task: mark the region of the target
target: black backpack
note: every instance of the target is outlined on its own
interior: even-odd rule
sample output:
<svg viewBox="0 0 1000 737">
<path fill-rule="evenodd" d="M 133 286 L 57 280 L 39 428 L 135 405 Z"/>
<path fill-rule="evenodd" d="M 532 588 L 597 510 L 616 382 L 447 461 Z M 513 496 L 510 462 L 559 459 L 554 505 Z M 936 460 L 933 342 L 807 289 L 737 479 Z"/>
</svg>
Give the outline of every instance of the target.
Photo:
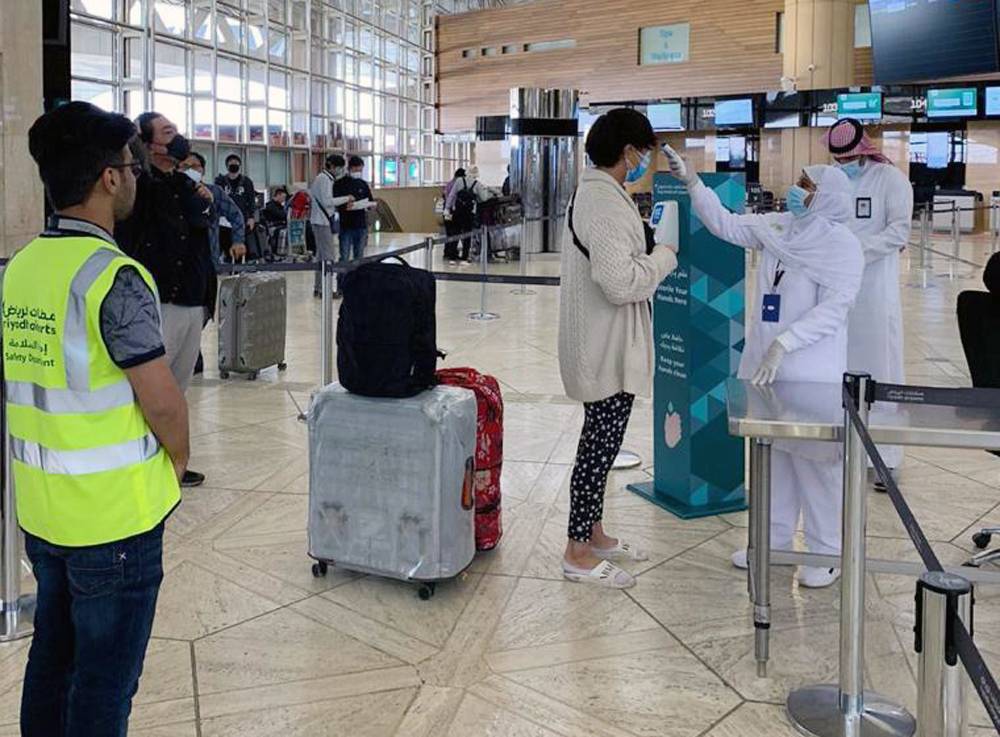
<svg viewBox="0 0 1000 737">
<path fill-rule="evenodd" d="M 475 190 L 477 186 L 478 182 L 474 181 L 470 187 L 463 176 L 463 189 L 459 190 L 456 196 L 455 204 L 453 214 L 453 219 L 461 223 L 465 223 L 474 224 L 478 207 L 478 197 Z"/>
<path fill-rule="evenodd" d="M 379 262 L 364 264 L 342 277 L 343 302 L 339 312 L 337 339 L 339 381 L 350 392 L 369 397 L 406 397 L 413 396 L 435 385 L 435 371 L 437 358 L 435 309 L 436 295 L 435 279 L 430 272 L 414 268 L 398 257 L 401 265 Z"/>
</svg>

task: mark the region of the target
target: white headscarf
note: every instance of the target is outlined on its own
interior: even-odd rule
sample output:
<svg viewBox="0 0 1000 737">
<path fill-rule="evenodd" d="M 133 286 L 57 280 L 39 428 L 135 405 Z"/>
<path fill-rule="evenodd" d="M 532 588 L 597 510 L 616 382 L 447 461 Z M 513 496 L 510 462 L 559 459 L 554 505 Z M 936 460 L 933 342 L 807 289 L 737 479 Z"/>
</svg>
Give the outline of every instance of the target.
<svg viewBox="0 0 1000 737">
<path fill-rule="evenodd" d="M 856 294 L 860 287 L 864 268 L 864 258 L 860 242 L 844 225 L 851 217 L 850 181 L 846 175 L 835 166 L 817 165 L 808 167 L 804 170 L 817 187 L 806 215 L 798 217 L 788 213 L 773 217 L 760 218 L 755 227 L 755 233 L 764 246 L 790 268 L 803 272 L 813 281 L 827 288 Z"/>
</svg>

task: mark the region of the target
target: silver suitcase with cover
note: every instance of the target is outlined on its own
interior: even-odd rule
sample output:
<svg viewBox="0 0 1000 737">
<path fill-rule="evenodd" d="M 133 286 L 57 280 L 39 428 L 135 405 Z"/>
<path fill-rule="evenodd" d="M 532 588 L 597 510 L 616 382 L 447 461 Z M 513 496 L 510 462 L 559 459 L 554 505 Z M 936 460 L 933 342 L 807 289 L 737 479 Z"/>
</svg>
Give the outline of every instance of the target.
<svg viewBox="0 0 1000 737">
<path fill-rule="evenodd" d="M 276 365 L 279 370 L 284 370 L 287 302 L 286 280 L 282 274 L 268 273 L 244 273 L 222 279 L 220 283 L 218 316 L 218 353 L 220 377 L 224 379 L 231 373 L 246 373 L 254 380 L 260 370 Z"/>
<path fill-rule="evenodd" d="M 325 575 L 328 563 L 351 570 L 408 581 L 424 582 L 419 595 L 427 599 L 433 592 L 433 582 L 458 576 L 471 562 L 475 553 L 474 522 L 474 456 L 476 444 L 477 404 L 473 391 L 441 385 L 410 398 L 371 398 L 350 394 L 338 384 L 331 384 L 314 395 L 308 415 L 310 464 L 308 537 L 314 576 Z"/>
</svg>

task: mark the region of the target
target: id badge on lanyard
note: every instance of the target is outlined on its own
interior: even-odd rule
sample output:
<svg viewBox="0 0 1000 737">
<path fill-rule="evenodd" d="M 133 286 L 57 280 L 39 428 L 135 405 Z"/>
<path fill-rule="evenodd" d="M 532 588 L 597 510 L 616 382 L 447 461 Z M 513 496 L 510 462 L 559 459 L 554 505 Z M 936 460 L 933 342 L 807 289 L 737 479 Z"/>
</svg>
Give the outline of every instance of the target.
<svg viewBox="0 0 1000 737">
<path fill-rule="evenodd" d="M 780 321 L 781 299 L 781 295 L 776 292 L 785 273 L 779 264 L 773 282 L 771 291 L 763 296 L 762 309 L 762 322 L 773 323 L 777 323 Z"/>
</svg>

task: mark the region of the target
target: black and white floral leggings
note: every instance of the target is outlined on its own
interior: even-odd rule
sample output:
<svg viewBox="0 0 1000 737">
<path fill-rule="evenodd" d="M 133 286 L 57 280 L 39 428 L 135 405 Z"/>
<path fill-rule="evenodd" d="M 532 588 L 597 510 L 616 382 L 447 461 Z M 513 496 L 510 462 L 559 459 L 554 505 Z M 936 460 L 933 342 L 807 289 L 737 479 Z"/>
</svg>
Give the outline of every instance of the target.
<svg viewBox="0 0 1000 737">
<path fill-rule="evenodd" d="M 571 479 L 571 493 L 568 535 L 571 540 L 587 543 L 591 538 L 593 525 L 602 520 L 605 489 L 608 475 L 613 463 L 621 448 L 633 405 L 634 395 L 623 392 L 596 402 L 584 404 L 585 418 Z"/>
</svg>

